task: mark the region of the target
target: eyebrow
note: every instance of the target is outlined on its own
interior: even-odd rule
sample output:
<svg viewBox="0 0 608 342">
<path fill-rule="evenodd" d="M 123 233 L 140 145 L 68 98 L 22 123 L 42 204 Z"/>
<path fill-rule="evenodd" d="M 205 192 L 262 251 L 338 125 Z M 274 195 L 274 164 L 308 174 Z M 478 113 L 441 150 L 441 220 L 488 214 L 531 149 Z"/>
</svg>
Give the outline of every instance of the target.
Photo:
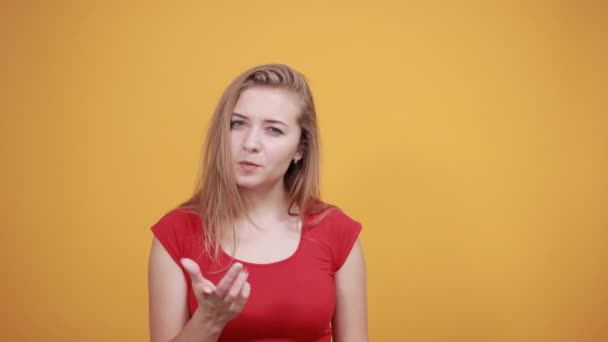
<svg viewBox="0 0 608 342">
<path fill-rule="evenodd" d="M 287 127 L 289 127 L 288 125 L 283 122 L 279 120 L 267 119 L 269 120 L 264 120 L 264 122 L 269 123 L 275 124 L 279 124 L 283 125 Z M 233 116 L 236 116 L 245 119 L 249 119 L 248 117 L 242 114 L 237 113 L 233 113 Z"/>
</svg>

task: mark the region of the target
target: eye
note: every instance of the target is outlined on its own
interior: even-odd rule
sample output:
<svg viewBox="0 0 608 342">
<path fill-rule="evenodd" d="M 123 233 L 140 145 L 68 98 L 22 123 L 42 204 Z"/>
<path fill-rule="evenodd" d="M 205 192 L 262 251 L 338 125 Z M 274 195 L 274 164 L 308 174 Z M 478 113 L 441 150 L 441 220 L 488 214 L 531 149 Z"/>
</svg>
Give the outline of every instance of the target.
<svg viewBox="0 0 608 342">
<path fill-rule="evenodd" d="M 242 120 L 232 120 L 230 124 L 230 128 L 232 129 L 236 127 L 237 128 L 245 125 L 245 122 Z"/>
<path fill-rule="evenodd" d="M 268 130 L 271 134 L 276 136 L 281 135 L 283 135 L 283 131 L 275 127 L 269 127 Z"/>
</svg>

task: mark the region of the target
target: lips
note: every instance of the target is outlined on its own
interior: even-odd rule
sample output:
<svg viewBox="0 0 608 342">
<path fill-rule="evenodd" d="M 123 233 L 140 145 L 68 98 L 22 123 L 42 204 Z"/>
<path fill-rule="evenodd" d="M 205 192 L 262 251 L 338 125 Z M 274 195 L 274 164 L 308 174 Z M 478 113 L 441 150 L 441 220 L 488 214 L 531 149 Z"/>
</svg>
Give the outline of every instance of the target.
<svg viewBox="0 0 608 342">
<path fill-rule="evenodd" d="M 251 173 L 257 170 L 260 166 L 260 165 L 251 162 L 245 161 L 243 162 L 239 162 L 240 169 L 244 172 L 247 173 Z"/>
<path fill-rule="evenodd" d="M 257 164 L 247 161 L 242 161 L 240 162 L 238 162 L 240 163 L 238 164 L 251 166 L 258 167 L 261 165 Z"/>
</svg>

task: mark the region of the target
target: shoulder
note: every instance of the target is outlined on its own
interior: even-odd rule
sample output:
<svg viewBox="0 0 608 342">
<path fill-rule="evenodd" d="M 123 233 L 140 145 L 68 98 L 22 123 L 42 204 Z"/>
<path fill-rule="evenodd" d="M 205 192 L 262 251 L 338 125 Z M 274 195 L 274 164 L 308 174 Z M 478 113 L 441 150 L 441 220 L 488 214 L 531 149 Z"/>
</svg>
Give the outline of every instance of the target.
<svg viewBox="0 0 608 342">
<path fill-rule="evenodd" d="M 181 223 L 199 219 L 200 217 L 198 213 L 192 209 L 187 208 L 183 207 L 177 207 L 167 212 L 159 218 L 159 222 L 174 223 Z"/>
<path fill-rule="evenodd" d="M 332 223 L 341 225 L 342 226 L 353 226 L 362 225 L 358 221 L 345 212 L 341 209 L 337 207 L 329 208 L 329 212 L 327 215 L 327 220 Z"/>
<path fill-rule="evenodd" d="M 156 223 L 152 225 L 151 230 L 156 238 L 179 266 L 179 259 L 183 257 L 187 257 L 195 251 L 201 248 L 202 239 L 201 221 L 197 212 L 183 208 L 176 208 L 162 215 Z"/>
<path fill-rule="evenodd" d="M 199 230 L 201 226 L 201 219 L 199 214 L 193 210 L 187 208 L 177 207 L 163 214 L 151 228 L 155 233 L 166 234 L 170 233 L 178 235 L 189 235 Z"/>
<path fill-rule="evenodd" d="M 339 208 L 334 205 L 317 214 L 318 215 L 313 219 L 319 221 L 309 227 L 308 236 L 323 244 L 329 253 L 332 269 L 336 271 L 341 268 L 357 240 L 362 229 L 361 223 Z"/>
<path fill-rule="evenodd" d="M 344 229 L 361 229 L 361 223 L 350 215 L 337 206 L 331 205 L 327 205 L 327 207 L 321 211 L 314 213 L 307 220 L 312 228 L 316 226 L 335 230 Z"/>
<path fill-rule="evenodd" d="M 307 219 L 308 227 L 308 235 L 320 238 L 333 244 L 339 244 L 346 241 L 356 240 L 362 229 L 362 224 L 357 220 L 338 207 L 334 206 L 329 206 L 329 207 L 312 215 Z"/>
</svg>

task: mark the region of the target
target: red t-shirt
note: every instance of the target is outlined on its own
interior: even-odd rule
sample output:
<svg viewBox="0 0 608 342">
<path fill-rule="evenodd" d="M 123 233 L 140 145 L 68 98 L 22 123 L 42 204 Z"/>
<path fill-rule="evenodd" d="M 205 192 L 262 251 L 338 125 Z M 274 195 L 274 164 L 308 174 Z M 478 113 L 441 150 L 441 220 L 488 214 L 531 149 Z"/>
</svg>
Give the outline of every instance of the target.
<svg viewBox="0 0 608 342">
<path fill-rule="evenodd" d="M 256 264 L 239 260 L 249 272 L 248 281 L 251 285 L 251 294 L 240 315 L 226 325 L 218 341 L 325 341 L 329 342 L 331 337 L 330 323 L 333 317 L 336 301 L 335 274 L 342 266 L 349 254 L 361 230 L 361 224 L 355 221 L 339 210 L 335 209 L 325 216 L 317 225 L 303 229 L 297 249 L 289 258 L 267 264 Z M 217 284 L 226 273 L 225 267 L 231 258 L 221 251 L 219 261 L 222 265 L 214 264 L 203 250 L 201 218 L 195 213 L 184 209 L 175 209 L 165 215 L 151 228 L 154 234 L 184 273 L 188 286 L 188 303 L 191 316 L 199 305 L 192 290 L 190 277 L 179 262 L 180 258 L 186 257 L 198 262 L 204 277 Z M 314 218 L 310 216 L 306 222 Z"/>
</svg>

